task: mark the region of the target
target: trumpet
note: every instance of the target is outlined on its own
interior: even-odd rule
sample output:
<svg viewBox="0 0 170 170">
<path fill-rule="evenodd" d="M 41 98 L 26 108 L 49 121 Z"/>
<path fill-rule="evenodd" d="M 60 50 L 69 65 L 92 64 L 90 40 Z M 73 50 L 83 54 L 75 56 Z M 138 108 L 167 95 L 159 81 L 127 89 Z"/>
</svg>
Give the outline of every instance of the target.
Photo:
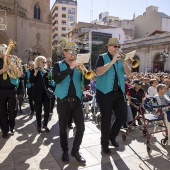
<svg viewBox="0 0 170 170">
<path fill-rule="evenodd" d="M 77 67 L 78 70 L 82 72 L 83 76 L 88 80 L 91 80 L 95 75 L 94 71 L 90 70 L 87 70 L 85 66 L 83 65 L 85 64 L 78 64 Z"/>
<path fill-rule="evenodd" d="M 130 65 L 131 68 L 135 68 L 139 66 L 140 62 L 139 60 L 135 59 L 134 60 L 134 55 L 136 51 L 132 51 L 132 52 L 126 54 L 122 52 L 119 52 L 120 56 L 117 58 L 120 58 L 122 62 L 122 63 L 126 63 L 126 64 Z"/>
</svg>

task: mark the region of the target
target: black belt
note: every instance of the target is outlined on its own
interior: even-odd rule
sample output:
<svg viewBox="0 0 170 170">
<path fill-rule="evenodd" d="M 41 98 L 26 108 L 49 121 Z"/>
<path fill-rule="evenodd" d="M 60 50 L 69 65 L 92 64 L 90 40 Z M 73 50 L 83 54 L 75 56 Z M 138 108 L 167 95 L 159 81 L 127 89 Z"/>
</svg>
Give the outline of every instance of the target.
<svg viewBox="0 0 170 170">
<path fill-rule="evenodd" d="M 119 91 L 120 89 L 121 88 L 117 89 L 113 89 L 113 91 Z"/>
<path fill-rule="evenodd" d="M 74 97 L 70 98 L 72 97 L 69 98 L 59 99 L 59 101 L 64 102 L 73 102 L 78 100 L 79 99 L 75 97 L 74 99 Z"/>
</svg>

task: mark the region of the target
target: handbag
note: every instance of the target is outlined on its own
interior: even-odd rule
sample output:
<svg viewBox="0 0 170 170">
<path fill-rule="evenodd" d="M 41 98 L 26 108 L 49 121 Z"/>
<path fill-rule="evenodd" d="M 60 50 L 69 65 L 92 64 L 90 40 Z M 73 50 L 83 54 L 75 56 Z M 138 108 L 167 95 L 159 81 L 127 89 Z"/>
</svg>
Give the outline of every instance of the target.
<svg viewBox="0 0 170 170">
<path fill-rule="evenodd" d="M 51 88 L 47 88 L 46 91 L 48 98 L 52 98 L 54 96 L 54 92 Z"/>
<path fill-rule="evenodd" d="M 46 88 L 45 81 L 44 83 L 44 78 L 42 77 L 44 85 L 46 92 L 48 98 L 52 98 L 54 95 L 54 91 L 50 88 Z"/>
</svg>

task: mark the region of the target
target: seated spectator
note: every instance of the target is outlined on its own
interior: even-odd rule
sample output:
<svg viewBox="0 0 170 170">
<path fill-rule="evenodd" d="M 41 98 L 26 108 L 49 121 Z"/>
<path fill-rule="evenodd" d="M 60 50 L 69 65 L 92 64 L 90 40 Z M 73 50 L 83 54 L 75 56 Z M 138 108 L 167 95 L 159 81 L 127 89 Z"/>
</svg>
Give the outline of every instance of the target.
<svg viewBox="0 0 170 170">
<path fill-rule="evenodd" d="M 157 79 L 151 79 L 150 82 L 150 87 L 148 89 L 148 95 L 149 97 L 153 97 L 157 94 L 157 90 L 156 87 L 158 84 L 158 83 Z"/>
<path fill-rule="evenodd" d="M 134 83 L 134 87 L 130 88 L 128 92 L 127 93 L 128 97 L 128 101 L 130 104 L 132 112 L 133 118 L 134 119 L 136 117 L 137 113 L 139 110 L 139 104 L 142 105 L 144 104 L 145 93 L 143 89 L 141 87 L 142 82 L 140 80 L 136 79 L 132 82 Z M 138 121 L 138 125 L 142 125 L 142 121 L 141 123 L 140 119 L 136 120 Z M 139 103 L 135 103 L 137 102 L 133 99 L 137 99 Z M 137 126 L 135 122 L 133 125 L 133 126 Z M 127 123 L 129 124 L 133 123 L 131 122 Z"/>
<path fill-rule="evenodd" d="M 165 84 L 167 89 L 166 94 L 169 98 L 170 96 L 170 81 L 167 77 L 165 80 L 164 78 L 163 84 Z"/>
<path fill-rule="evenodd" d="M 148 88 L 149 90 L 150 84 L 149 83 L 150 79 L 146 77 L 143 77 L 141 81 L 142 81 L 142 83 L 141 87 L 144 89 L 145 93 L 148 93 Z"/>
<path fill-rule="evenodd" d="M 125 82 L 125 93 L 127 94 L 128 91 L 131 87 L 132 85 L 128 82 L 130 82 L 128 78 L 127 78 L 125 74 L 124 78 Z"/>
</svg>

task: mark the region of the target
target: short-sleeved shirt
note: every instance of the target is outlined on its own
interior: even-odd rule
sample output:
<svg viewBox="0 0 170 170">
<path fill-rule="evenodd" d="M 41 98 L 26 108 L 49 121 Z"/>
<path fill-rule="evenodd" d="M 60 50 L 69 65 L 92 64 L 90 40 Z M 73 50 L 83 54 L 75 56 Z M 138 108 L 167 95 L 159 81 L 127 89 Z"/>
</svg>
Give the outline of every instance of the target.
<svg viewBox="0 0 170 170">
<path fill-rule="evenodd" d="M 127 93 L 127 95 L 133 98 L 139 99 L 138 100 L 140 104 L 142 103 L 142 99 L 145 98 L 145 93 L 143 89 L 141 88 L 137 91 L 136 92 L 135 87 L 132 87 L 132 89 L 131 87 Z"/>
</svg>

